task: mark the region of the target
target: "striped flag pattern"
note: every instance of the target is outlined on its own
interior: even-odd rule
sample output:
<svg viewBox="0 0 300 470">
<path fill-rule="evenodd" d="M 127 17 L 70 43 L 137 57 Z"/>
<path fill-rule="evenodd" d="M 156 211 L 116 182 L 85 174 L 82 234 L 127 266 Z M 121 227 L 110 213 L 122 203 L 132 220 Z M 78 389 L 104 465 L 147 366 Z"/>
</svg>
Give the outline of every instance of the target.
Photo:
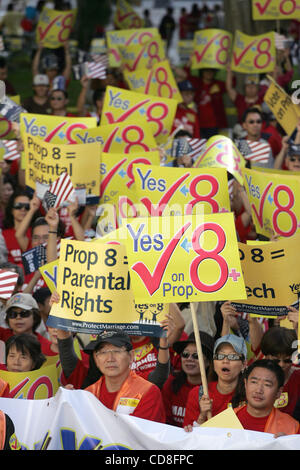
<svg viewBox="0 0 300 470">
<path fill-rule="evenodd" d="M 192 150 L 189 154 L 193 159 L 197 158 L 201 153 L 203 151 L 207 141 L 206 139 L 203 139 L 189 138 L 190 137 L 186 138 Z"/>
<path fill-rule="evenodd" d="M 105 79 L 106 77 L 106 71 L 108 64 L 108 57 L 105 55 L 100 55 L 94 54 L 91 56 L 92 60 L 85 63 L 86 69 L 86 74 L 88 78 L 92 78 Z"/>
<path fill-rule="evenodd" d="M 17 141 L 15 140 L 7 140 L 3 139 L 2 142 L 4 145 L 6 151 L 3 158 L 8 161 L 12 161 L 16 160 L 20 158 L 20 154 L 17 149 Z"/>
<path fill-rule="evenodd" d="M 44 196 L 43 201 L 46 205 L 47 209 L 51 207 L 57 208 L 61 206 L 64 202 L 68 200 L 74 191 L 74 188 L 71 179 L 67 173 L 62 173 L 58 179 L 53 183 L 51 184 L 49 188 L 46 192 Z"/>
<path fill-rule="evenodd" d="M 4 299 L 8 299 L 11 297 L 18 279 L 18 273 L 1 269 L 0 272 L 0 298 Z"/>
<path fill-rule="evenodd" d="M 245 157 L 246 159 L 251 161 L 254 162 L 267 163 L 269 159 L 270 151 L 270 147 L 269 143 L 265 142 L 252 142 L 248 140 L 247 139 L 247 143 L 250 149 L 250 153 L 246 154 Z"/>
</svg>

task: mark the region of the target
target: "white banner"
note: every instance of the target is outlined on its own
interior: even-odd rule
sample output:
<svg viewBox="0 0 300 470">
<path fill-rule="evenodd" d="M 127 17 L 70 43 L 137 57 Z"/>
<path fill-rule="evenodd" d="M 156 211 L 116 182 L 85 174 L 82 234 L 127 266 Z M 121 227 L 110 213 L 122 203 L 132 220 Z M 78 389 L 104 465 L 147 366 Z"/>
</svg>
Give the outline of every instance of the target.
<svg viewBox="0 0 300 470">
<path fill-rule="evenodd" d="M 81 390 L 69 390 L 60 388 L 55 397 L 45 400 L 29 400 L 0 398 L 0 409 L 9 415 L 14 423 L 18 440 L 24 450 L 39 450 L 48 437 L 50 441 L 47 450 L 54 450 L 167 450 L 178 451 L 201 450 L 300 450 L 300 435 L 284 436 L 276 439 L 270 434 L 244 430 L 212 428 L 194 428 L 193 432 L 187 434 L 183 429 L 113 412 L 105 407 L 89 392 Z M 150 463 L 157 463 L 158 456 L 162 459 L 164 455 L 156 455 L 152 454 Z M 105 458 L 105 463 L 114 463 L 106 459 L 112 459 L 110 453 Z M 141 463 L 143 462 L 142 457 L 136 457 Z"/>
</svg>

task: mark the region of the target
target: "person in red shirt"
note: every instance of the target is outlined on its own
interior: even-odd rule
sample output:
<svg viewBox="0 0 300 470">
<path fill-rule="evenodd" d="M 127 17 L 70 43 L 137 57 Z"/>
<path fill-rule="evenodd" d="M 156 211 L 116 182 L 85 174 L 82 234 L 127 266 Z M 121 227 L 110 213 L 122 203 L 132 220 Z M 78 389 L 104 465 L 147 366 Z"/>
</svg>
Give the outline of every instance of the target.
<svg viewBox="0 0 300 470">
<path fill-rule="evenodd" d="M 280 411 L 273 406 L 276 400 L 280 397 L 284 382 L 284 373 L 281 367 L 273 360 L 262 359 L 254 362 L 246 369 L 244 383 L 245 388 L 246 404 L 240 406 L 234 409 L 236 414 L 244 429 L 255 431 L 273 433 L 275 438 L 276 436 L 299 434 L 299 422 L 287 414 Z"/>
<path fill-rule="evenodd" d="M 176 373 L 171 374 L 165 383 L 162 390 L 162 395 L 166 412 L 166 422 L 171 425 L 178 426 L 183 426 L 184 417 L 186 408 L 186 404 L 189 392 L 197 385 L 201 385 L 201 375 L 194 333 L 191 333 L 187 340 L 174 343 L 173 348 L 181 357 L 181 370 Z M 212 337 L 205 332 L 199 331 L 206 369 L 208 370 L 212 360 L 212 356 L 214 341 Z"/>
<path fill-rule="evenodd" d="M 92 342 L 94 348 L 89 352 L 93 355 L 96 366 L 102 374 L 101 378 L 95 383 L 84 389 L 95 395 L 101 402 L 106 407 L 122 414 L 132 415 L 141 418 L 164 423 L 165 421 L 165 414 L 160 390 L 157 386 L 139 376 L 130 368 L 133 360 L 132 345 L 128 335 L 120 331 L 108 331 L 100 334 L 96 340 Z"/>
<path fill-rule="evenodd" d="M 240 123 L 242 123 L 242 119 L 246 110 L 249 108 L 257 107 L 260 109 L 263 102 L 263 96 L 259 94 L 259 77 L 255 75 L 247 76 L 245 79 L 244 90 L 244 94 L 240 93 L 235 89 L 233 85 L 233 81 L 232 72 L 229 65 L 227 70 L 226 85 L 226 89 L 229 97 L 232 101 L 237 109 L 238 121 Z"/>
<path fill-rule="evenodd" d="M 178 83 L 178 87 L 182 97 L 184 101 L 178 104 L 176 113 L 174 118 L 173 125 L 171 133 L 178 127 L 181 125 L 193 138 L 200 138 L 200 131 L 199 120 L 197 112 L 193 108 L 194 101 L 195 95 L 195 90 L 191 82 L 187 80 Z"/>
<path fill-rule="evenodd" d="M 236 393 L 236 389 L 240 380 L 241 373 L 245 366 L 245 362 L 247 358 L 247 347 L 244 339 L 235 335 L 229 334 L 221 337 L 215 342 L 213 356 L 213 364 L 215 376 L 211 381 L 209 376 L 208 388 L 209 396 L 204 395 L 199 386 L 194 387 L 189 394 L 186 406 L 186 411 L 184 419 L 184 428 L 187 432 L 191 431 L 194 423 L 198 424 L 202 424 L 206 421 L 209 412 L 214 416 L 223 411 L 231 404 Z"/>
<path fill-rule="evenodd" d="M 24 293 L 17 293 L 8 300 L 5 308 L 6 312 L 6 316 L 5 320 L 8 325 L 8 328 L 0 327 L 0 340 L 6 342 L 10 337 L 24 333 L 33 334 L 38 340 L 40 342 L 43 354 L 48 355 L 54 355 L 51 351 L 51 342 L 40 334 L 36 332 L 36 328 L 40 325 L 41 319 L 39 314 L 38 305 L 34 298 L 30 294 Z"/>
<path fill-rule="evenodd" d="M 274 326 L 267 330 L 264 334 L 261 341 L 260 346 L 261 351 L 266 359 L 270 359 L 278 363 L 284 372 L 284 383 L 281 391 L 281 395 L 274 405 L 279 410 L 292 416 L 297 402 L 300 398 L 300 369 L 297 365 L 293 364 L 293 355 L 297 348 L 297 334 L 295 330 L 278 326 Z"/>
</svg>

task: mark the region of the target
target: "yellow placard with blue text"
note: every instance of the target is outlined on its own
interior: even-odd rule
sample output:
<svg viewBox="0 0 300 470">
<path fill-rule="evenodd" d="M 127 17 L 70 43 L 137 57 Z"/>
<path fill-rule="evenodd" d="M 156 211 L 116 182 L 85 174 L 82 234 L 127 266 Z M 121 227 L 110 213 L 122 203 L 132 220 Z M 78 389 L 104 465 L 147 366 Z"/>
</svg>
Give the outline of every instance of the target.
<svg viewBox="0 0 300 470">
<path fill-rule="evenodd" d="M 263 244 L 259 243 L 248 245 L 250 244 L 239 243 L 239 249 L 241 262 L 247 295 L 247 299 L 241 302 L 235 302 L 234 305 L 238 311 L 250 314 L 256 316 L 275 318 L 287 315 L 288 311 L 288 306 L 293 305 L 298 308 L 299 297 L 300 293 L 300 281 L 299 268 L 300 258 L 299 249 L 300 235 L 298 234 L 288 239 L 283 239 Z"/>
<path fill-rule="evenodd" d="M 227 182 L 227 171 L 223 168 L 204 168 L 198 169 L 174 168 L 170 171 L 169 167 L 150 166 L 140 163 L 134 165 L 133 170 L 134 181 L 132 188 L 137 197 L 137 214 L 140 216 L 161 216 L 184 215 L 191 215 L 207 213 L 231 212 Z"/>
<path fill-rule="evenodd" d="M 274 70 L 276 63 L 275 34 L 273 31 L 255 36 L 250 36 L 240 31 L 236 31 L 235 33 L 232 50 L 231 69 L 236 72 L 248 74 L 258 74 L 270 72 Z"/>
<path fill-rule="evenodd" d="M 133 44 L 143 45 L 155 36 L 159 36 L 158 29 L 156 28 L 140 28 L 138 29 L 125 29 L 109 31 L 106 31 L 106 38 L 108 50 L 109 63 L 111 67 L 116 67 L 120 66 L 122 62 L 120 54 L 119 47 L 122 46 L 127 47 Z"/>
<path fill-rule="evenodd" d="M 125 247 L 114 243 L 108 243 L 100 241 L 93 243 L 62 239 L 61 245 L 58 274 L 57 289 L 60 299 L 59 303 L 53 305 L 47 322 L 48 326 L 71 331 L 94 334 L 107 329 L 120 328 L 132 335 L 142 335 L 161 336 L 160 322 L 168 309 L 163 305 L 152 305 L 152 319 L 148 315 L 141 315 L 141 309 L 136 309 L 134 299 L 128 267 L 128 260 Z"/>
<path fill-rule="evenodd" d="M 233 213 L 193 215 L 189 216 L 153 217 L 129 219 L 123 227 L 107 235 L 104 239 L 125 244 L 128 258 L 130 277 L 136 302 L 193 302 L 223 300 L 233 296 L 236 300 L 247 298 L 241 267 Z"/>
<path fill-rule="evenodd" d="M 161 144 L 167 141 L 168 137 L 172 128 L 173 122 L 176 112 L 178 102 L 173 99 L 163 98 L 130 91 L 120 88 L 108 86 L 105 93 L 103 108 L 101 118 L 101 125 L 114 124 L 123 122 L 128 119 L 135 119 L 138 123 L 140 118 L 145 119 L 152 127 L 153 135 L 157 143 Z"/>
<path fill-rule="evenodd" d="M 26 185 L 33 189 L 36 189 L 36 182 L 46 185 L 50 185 L 59 178 L 62 173 L 68 173 L 74 188 L 85 188 L 87 196 L 92 196 L 99 197 L 101 148 L 100 144 L 96 143 L 87 144 L 63 145 L 49 143 L 25 133 L 23 137 L 24 149 L 26 157 L 25 179 Z"/>
<path fill-rule="evenodd" d="M 44 47 L 52 49 L 60 47 L 68 40 L 74 25 L 76 17 L 76 9 L 64 11 L 60 10 L 55 10 L 45 7 L 44 7 L 40 15 L 36 29 L 36 39 L 37 43 L 42 43 Z"/>
<path fill-rule="evenodd" d="M 97 142 L 102 145 L 102 152 L 107 153 L 135 153 L 140 151 L 147 152 L 152 150 L 158 146 L 153 136 L 152 127 L 146 120 L 141 118 L 138 122 L 129 119 L 124 122 L 116 124 L 103 125 L 93 128 L 77 130 L 73 133 L 73 138 L 78 144 Z"/>
<path fill-rule="evenodd" d="M 225 168 L 229 173 L 233 175 L 241 185 L 243 182 L 242 170 L 245 166 L 245 160 L 231 139 L 221 135 L 217 135 L 210 138 L 207 142 L 193 166 L 196 168 L 217 167 Z"/>
<path fill-rule="evenodd" d="M 144 152 L 128 154 L 116 154 L 102 153 L 101 168 L 100 203 L 102 212 L 97 224 L 101 224 L 102 230 L 109 224 L 116 228 L 122 225 L 122 219 L 127 216 L 129 210 L 130 217 L 137 215 L 137 197 L 136 192 L 132 189 L 134 182 L 133 165 L 141 163 L 147 166 L 154 166 L 159 168 L 160 159 L 158 151 L 152 152 Z"/>
<path fill-rule="evenodd" d="M 119 46 L 119 50 L 124 71 L 132 72 L 136 70 L 147 68 L 149 69 L 159 62 L 165 60 L 166 58 L 165 48 L 161 38 L 158 34 L 157 36 L 154 36 L 146 42 L 142 44 L 137 43 L 124 46 Z"/>
<path fill-rule="evenodd" d="M 253 222 L 256 228 L 256 232 L 270 238 L 274 235 L 278 235 L 282 237 L 290 237 L 299 232 L 300 222 L 300 183 L 299 174 L 289 174 L 288 170 L 285 173 L 257 171 L 253 169 L 244 168 L 243 172 L 244 178 L 244 184 L 250 204 Z"/>
<path fill-rule="evenodd" d="M 10 385 L 10 398 L 37 399 L 45 399 L 53 397 L 56 393 L 59 387 L 58 380 L 58 376 L 55 363 L 50 365 L 44 366 L 40 369 L 27 372 L 10 372 L 2 370 L 0 372 L 0 377 Z"/>
<path fill-rule="evenodd" d="M 144 21 L 126 0 L 117 0 L 116 5 L 115 13 L 114 17 L 113 22 L 119 29 L 134 29 L 143 28 L 144 24 Z"/>
<path fill-rule="evenodd" d="M 194 37 L 191 67 L 192 69 L 211 68 L 225 70 L 231 53 L 232 41 L 232 34 L 227 31 L 219 29 L 203 29 L 203 30 L 195 32 Z"/>
<path fill-rule="evenodd" d="M 130 89 L 135 92 L 153 95 L 177 100 L 179 102 L 183 101 L 168 60 L 165 60 L 157 63 L 151 67 L 151 69 L 146 68 L 137 70 L 133 72 L 124 72 L 124 76 Z"/>
<path fill-rule="evenodd" d="M 39 270 L 47 286 L 51 292 L 52 293 L 56 291 L 57 285 L 57 278 L 58 264 L 59 260 L 57 259 L 49 263 L 47 263 L 40 267 Z"/>
</svg>

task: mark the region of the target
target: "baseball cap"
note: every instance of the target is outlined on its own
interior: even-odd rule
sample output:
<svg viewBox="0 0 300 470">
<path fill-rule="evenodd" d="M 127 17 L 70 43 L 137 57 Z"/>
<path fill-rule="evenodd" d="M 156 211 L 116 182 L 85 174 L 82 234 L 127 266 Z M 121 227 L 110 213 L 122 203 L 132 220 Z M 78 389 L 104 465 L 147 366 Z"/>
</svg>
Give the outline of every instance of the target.
<svg viewBox="0 0 300 470">
<path fill-rule="evenodd" d="M 125 333 L 120 330 L 112 330 L 110 331 L 105 331 L 98 335 L 95 340 L 90 341 L 83 350 L 89 354 L 93 352 L 96 348 L 97 350 L 101 344 L 105 343 L 109 343 L 115 346 L 120 347 L 125 347 L 129 351 L 133 348 L 129 336 Z"/>
<path fill-rule="evenodd" d="M 37 74 L 36 76 L 35 74 L 33 81 L 33 85 L 37 86 L 38 85 L 42 85 L 49 86 L 49 80 L 47 76 L 48 75 L 42 74 Z"/>
<path fill-rule="evenodd" d="M 32 296 L 31 294 L 23 293 L 17 293 L 10 298 L 6 304 L 5 309 L 7 312 L 10 308 L 14 307 L 18 307 L 24 309 L 24 310 L 39 309 L 38 305 L 36 301 Z"/>
<path fill-rule="evenodd" d="M 195 90 L 191 82 L 187 80 L 185 80 L 183 81 L 178 83 L 178 87 L 180 91 L 195 91 Z"/>
<path fill-rule="evenodd" d="M 213 354 L 214 352 L 214 355 L 217 349 L 221 344 L 226 343 L 230 344 L 234 349 L 237 354 L 242 355 L 243 355 L 246 360 L 247 356 L 247 347 L 244 339 L 238 336 L 232 334 L 228 334 L 221 337 L 215 342 Z"/>
<path fill-rule="evenodd" d="M 299 144 L 295 144 L 293 143 L 289 145 L 288 151 L 288 155 L 300 155 L 300 146 Z"/>
<path fill-rule="evenodd" d="M 257 75 L 249 75 L 247 76 L 246 77 L 245 82 L 246 86 L 248 84 L 252 84 L 259 85 L 259 76 Z"/>
<path fill-rule="evenodd" d="M 212 336 L 211 336 L 207 333 L 203 331 L 199 331 L 201 345 L 203 350 L 204 355 L 209 359 L 213 358 L 212 357 L 214 345 L 214 340 Z M 196 343 L 194 331 L 188 336 L 187 340 L 179 341 L 175 342 L 172 347 L 177 354 L 181 354 L 182 352 L 188 344 L 192 343 Z"/>
</svg>

